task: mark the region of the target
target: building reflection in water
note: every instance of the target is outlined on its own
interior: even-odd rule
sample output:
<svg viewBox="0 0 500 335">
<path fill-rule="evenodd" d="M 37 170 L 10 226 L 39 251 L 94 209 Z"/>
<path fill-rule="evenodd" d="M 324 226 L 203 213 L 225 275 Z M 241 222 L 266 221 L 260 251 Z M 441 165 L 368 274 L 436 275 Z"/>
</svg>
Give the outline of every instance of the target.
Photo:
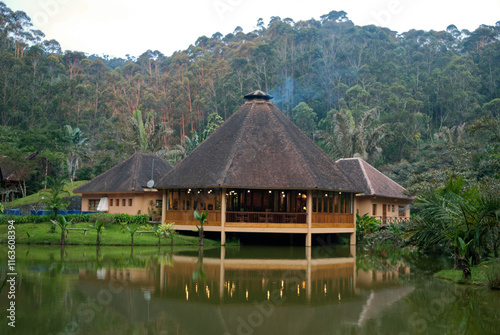
<svg viewBox="0 0 500 335">
<path fill-rule="evenodd" d="M 96 272 L 79 271 L 79 288 L 90 296 L 95 296 L 107 286 L 124 288 L 115 294 L 109 304 L 110 308 L 114 308 L 131 320 L 145 322 L 167 316 L 174 319 L 189 333 L 195 333 L 188 321 L 195 311 L 201 313 L 214 332 L 240 328 L 250 324 L 252 320 L 245 319 L 245 315 L 251 316 L 256 310 L 260 312 L 261 325 L 268 333 L 273 331 L 274 323 L 267 320 L 266 313 L 272 313 L 272 319 L 293 320 L 298 317 L 302 323 L 295 328 L 289 324 L 291 334 L 305 331 L 303 321 L 310 325 L 314 321 L 317 327 L 335 320 L 361 326 L 371 319 L 376 318 L 387 308 L 411 292 L 414 288 L 404 285 L 404 278 L 408 276 L 410 269 L 402 263 L 383 271 L 356 269 L 356 250 L 353 246 L 337 250 L 335 256 L 319 258 L 312 248 L 302 248 L 302 256 L 272 254 L 267 258 L 253 257 L 242 252 L 234 252 L 229 248 L 222 247 L 219 252 L 206 252 L 202 261 L 196 255 L 184 254 L 167 255 L 157 259 L 156 263 L 140 268 L 100 269 Z M 203 281 L 199 278 L 200 264 L 203 264 Z"/>
</svg>

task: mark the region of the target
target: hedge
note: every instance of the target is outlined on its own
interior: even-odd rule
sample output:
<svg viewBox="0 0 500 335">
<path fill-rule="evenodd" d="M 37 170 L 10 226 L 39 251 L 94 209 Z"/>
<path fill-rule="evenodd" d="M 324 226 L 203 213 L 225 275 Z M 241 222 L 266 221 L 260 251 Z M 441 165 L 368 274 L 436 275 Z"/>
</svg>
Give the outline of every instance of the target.
<svg viewBox="0 0 500 335">
<path fill-rule="evenodd" d="M 123 223 L 140 225 L 149 223 L 149 219 L 148 215 L 137 215 L 119 214 L 97 213 L 90 213 L 86 214 L 69 214 L 64 216 L 68 221 L 72 219 L 74 223 L 87 222 L 94 222 L 98 221 L 103 222 L 106 224 L 119 224 Z M 34 223 L 49 222 L 52 218 L 51 216 L 43 215 L 39 216 L 35 215 L 22 216 L 8 215 L 4 215 L 0 214 L 0 224 L 8 224 L 8 221 L 12 220 L 16 223 Z"/>
</svg>

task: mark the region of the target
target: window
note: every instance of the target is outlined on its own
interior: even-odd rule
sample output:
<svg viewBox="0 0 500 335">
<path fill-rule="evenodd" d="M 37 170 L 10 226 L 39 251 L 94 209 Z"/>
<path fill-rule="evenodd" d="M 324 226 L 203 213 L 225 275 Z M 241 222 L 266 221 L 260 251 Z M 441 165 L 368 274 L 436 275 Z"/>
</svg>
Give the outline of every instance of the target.
<svg viewBox="0 0 500 335">
<path fill-rule="evenodd" d="M 120 202 L 119 199 L 116 199 L 116 206 L 120 206 Z"/>
<path fill-rule="evenodd" d="M 392 205 L 392 212 L 395 212 L 395 205 Z"/>
<path fill-rule="evenodd" d="M 109 201 L 109 205 L 112 206 L 113 206 L 113 199 L 110 199 Z"/>
<path fill-rule="evenodd" d="M 129 206 L 132 206 L 133 202 L 133 200 L 131 199 L 129 199 Z"/>
<path fill-rule="evenodd" d="M 398 206 L 399 214 L 399 216 L 405 216 L 405 212 L 406 210 L 405 206 Z"/>
<path fill-rule="evenodd" d="M 99 199 L 89 199 L 89 205 L 88 210 L 91 211 L 96 211 L 100 201 Z"/>
<path fill-rule="evenodd" d="M 162 200 L 156 200 L 156 208 L 161 208 L 162 206 Z"/>
<path fill-rule="evenodd" d="M 126 199 L 122 199 L 122 206 L 126 206 Z"/>
<path fill-rule="evenodd" d="M 374 204 L 372 206 L 372 215 L 376 216 L 377 212 L 377 206 L 378 205 Z"/>
</svg>

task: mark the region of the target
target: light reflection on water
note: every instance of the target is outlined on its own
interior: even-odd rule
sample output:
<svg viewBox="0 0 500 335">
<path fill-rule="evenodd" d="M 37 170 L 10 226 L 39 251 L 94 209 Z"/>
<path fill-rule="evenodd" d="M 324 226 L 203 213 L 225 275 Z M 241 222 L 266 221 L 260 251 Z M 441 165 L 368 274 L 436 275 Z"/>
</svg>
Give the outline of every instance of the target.
<svg viewBox="0 0 500 335">
<path fill-rule="evenodd" d="M 494 334 L 499 324 L 500 294 L 480 288 L 460 287 L 437 281 L 425 273 L 434 261 L 395 251 L 371 253 L 346 246 L 309 248 L 287 247 L 234 247 L 173 252 L 169 249 L 108 247 L 97 250 L 90 247 L 67 247 L 62 251 L 54 247 L 20 247 L 18 259 L 17 333 L 44 334 L 112 334 L 133 333 L 170 334 L 359 334 L 467 333 Z M 0 324 L 0 334 L 10 333 L 5 324 Z M 1 295 L 0 306 L 5 306 L 7 299 Z"/>
</svg>

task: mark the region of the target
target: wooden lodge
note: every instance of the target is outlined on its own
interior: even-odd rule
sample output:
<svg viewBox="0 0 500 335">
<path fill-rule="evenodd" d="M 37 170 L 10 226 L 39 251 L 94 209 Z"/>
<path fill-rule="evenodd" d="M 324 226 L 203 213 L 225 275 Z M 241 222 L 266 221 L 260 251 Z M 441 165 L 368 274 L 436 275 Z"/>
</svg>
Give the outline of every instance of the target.
<svg viewBox="0 0 500 335">
<path fill-rule="evenodd" d="M 162 222 L 174 222 L 177 230 L 194 231 L 198 223 L 194 218 L 194 210 L 209 211 L 208 221 L 205 225 L 205 231 L 221 232 L 221 244 L 225 244 L 226 232 L 283 233 L 305 234 L 307 247 L 312 245 L 312 234 L 337 233 L 350 233 L 351 244 L 355 244 L 355 194 L 363 191 L 334 162 L 303 133 L 270 101 L 272 97 L 261 91 L 256 91 L 245 96 L 246 102 L 212 134 L 170 172 L 161 179 L 156 186 L 163 194 Z"/>
</svg>

